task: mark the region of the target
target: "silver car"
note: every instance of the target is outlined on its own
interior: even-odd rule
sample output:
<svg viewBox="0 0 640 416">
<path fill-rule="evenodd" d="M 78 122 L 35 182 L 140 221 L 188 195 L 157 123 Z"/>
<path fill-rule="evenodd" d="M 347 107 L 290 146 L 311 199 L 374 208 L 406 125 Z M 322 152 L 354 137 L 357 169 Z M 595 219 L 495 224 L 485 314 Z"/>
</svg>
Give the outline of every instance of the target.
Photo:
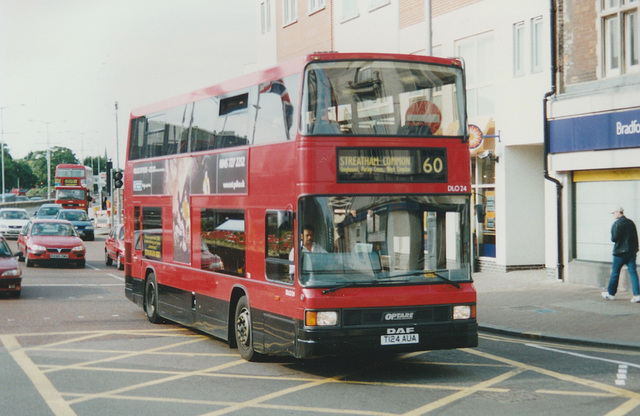
<svg viewBox="0 0 640 416">
<path fill-rule="evenodd" d="M 25 209 L 15 208 L 4 208 L 0 210 L 0 233 L 6 238 L 17 238 L 21 230 L 28 222 L 30 218 L 29 214 Z"/>
</svg>

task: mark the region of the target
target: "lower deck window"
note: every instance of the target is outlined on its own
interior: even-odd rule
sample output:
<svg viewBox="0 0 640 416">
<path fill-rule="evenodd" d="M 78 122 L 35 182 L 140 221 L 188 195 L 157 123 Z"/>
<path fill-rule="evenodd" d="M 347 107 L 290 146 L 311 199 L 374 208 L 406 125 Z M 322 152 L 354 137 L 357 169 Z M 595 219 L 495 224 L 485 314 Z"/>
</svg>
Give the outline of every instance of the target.
<svg viewBox="0 0 640 416">
<path fill-rule="evenodd" d="M 142 210 L 142 246 L 143 256 L 146 258 L 156 260 L 162 260 L 162 207 L 144 207 Z"/>
<path fill-rule="evenodd" d="M 201 209 L 201 269 L 220 272 L 238 276 L 245 276 L 245 254 L 246 250 L 245 239 L 245 214 L 241 211 L 226 211 L 210 209 Z"/>
<path fill-rule="evenodd" d="M 294 245 L 293 220 L 291 213 L 284 211 L 274 211 L 266 213 L 266 276 L 268 280 L 286 283 L 293 283 L 293 263 L 290 258 Z"/>
</svg>

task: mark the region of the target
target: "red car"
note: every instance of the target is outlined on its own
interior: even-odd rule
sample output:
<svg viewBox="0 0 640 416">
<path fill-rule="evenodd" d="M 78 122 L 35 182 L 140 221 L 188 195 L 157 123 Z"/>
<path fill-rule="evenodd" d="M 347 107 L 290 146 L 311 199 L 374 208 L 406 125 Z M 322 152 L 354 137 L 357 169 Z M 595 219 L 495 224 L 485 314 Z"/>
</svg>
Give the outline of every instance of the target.
<svg viewBox="0 0 640 416">
<path fill-rule="evenodd" d="M 21 269 L 10 248 L 5 239 L 0 236 L 0 293 L 9 293 L 15 297 L 19 297 L 21 292 Z"/>
<path fill-rule="evenodd" d="M 21 232 L 18 238 L 18 249 L 20 252 L 19 257 L 24 260 L 27 267 L 32 267 L 37 263 L 73 263 L 80 268 L 85 268 L 85 256 L 86 250 L 83 241 L 78 235 L 73 225 L 68 220 L 46 219 L 34 219 L 27 224 Z"/>
<path fill-rule="evenodd" d="M 116 225 L 111 230 L 105 241 L 105 264 L 108 266 L 112 265 L 115 260 L 116 266 L 120 271 L 124 269 L 124 225 Z"/>
</svg>

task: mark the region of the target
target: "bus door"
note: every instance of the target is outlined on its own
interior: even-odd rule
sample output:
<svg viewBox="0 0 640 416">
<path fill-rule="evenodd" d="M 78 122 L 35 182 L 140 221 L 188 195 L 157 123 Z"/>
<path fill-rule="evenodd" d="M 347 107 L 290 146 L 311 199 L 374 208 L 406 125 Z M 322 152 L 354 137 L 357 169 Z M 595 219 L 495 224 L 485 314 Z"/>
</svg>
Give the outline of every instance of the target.
<svg viewBox="0 0 640 416">
<path fill-rule="evenodd" d="M 264 343 L 265 353 L 287 351 L 293 354 L 295 350 L 295 317 L 297 305 L 296 296 L 296 290 L 294 284 L 294 230 L 293 211 L 274 211 L 266 212 L 265 232 L 266 249 L 265 276 L 266 280 L 275 284 L 267 286 L 266 293 L 267 297 L 264 301 L 275 303 L 268 310 L 277 310 L 279 313 L 265 312 L 263 317 L 264 331 Z"/>
<path fill-rule="evenodd" d="M 131 245 L 132 250 L 126 250 L 125 248 L 125 269 L 128 262 L 130 264 L 130 275 L 136 278 L 144 280 L 144 272 L 142 268 L 142 252 L 141 229 L 140 215 L 141 211 L 141 206 L 134 206 L 134 229 L 133 242 Z M 127 258 L 129 251 L 131 252 L 130 259 Z"/>
</svg>

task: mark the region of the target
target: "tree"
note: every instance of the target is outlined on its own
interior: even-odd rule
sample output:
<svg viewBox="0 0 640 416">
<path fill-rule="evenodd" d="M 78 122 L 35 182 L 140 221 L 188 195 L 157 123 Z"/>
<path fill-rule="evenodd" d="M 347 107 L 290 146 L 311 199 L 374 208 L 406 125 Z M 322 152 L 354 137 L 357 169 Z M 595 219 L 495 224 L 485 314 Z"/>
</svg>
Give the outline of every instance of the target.
<svg viewBox="0 0 640 416">
<path fill-rule="evenodd" d="M 13 187 L 29 189 L 35 187 L 37 183 L 37 177 L 33 172 L 29 164 L 24 160 L 17 160 L 13 161 L 13 174 L 16 176 L 13 178 L 13 182 L 6 182 Z"/>
<path fill-rule="evenodd" d="M 9 191 L 14 188 L 29 188 L 34 186 L 36 182 L 35 177 L 29 165 L 24 160 L 13 160 L 9 150 L 4 143 L 4 165 L 5 191 Z"/>
<path fill-rule="evenodd" d="M 101 172 L 106 172 L 106 159 L 102 156 L 98 156 L 96 157 L 86 157 L 84 160 L 84 165 L 92 167 L 93 173 L 94 175 L 98 175 Z"/>
<path fill-rule="evenodd" d="M 30 152 L 25 158 L 26 162 L 27 162 L 36 178 L 36 184 L 46 187 L 48 183 L 47 168 L 47 151 L 45 150 Z M 58 164 L 77 164 L 78 161 L 71 150 L 64 147 L 55 146 L 50 149 L 50 155 L 51 159 L 50 164 L 51 169 L 50 176 L 52 190 L 54 186 L 55 169 Z"/>
</svg>

